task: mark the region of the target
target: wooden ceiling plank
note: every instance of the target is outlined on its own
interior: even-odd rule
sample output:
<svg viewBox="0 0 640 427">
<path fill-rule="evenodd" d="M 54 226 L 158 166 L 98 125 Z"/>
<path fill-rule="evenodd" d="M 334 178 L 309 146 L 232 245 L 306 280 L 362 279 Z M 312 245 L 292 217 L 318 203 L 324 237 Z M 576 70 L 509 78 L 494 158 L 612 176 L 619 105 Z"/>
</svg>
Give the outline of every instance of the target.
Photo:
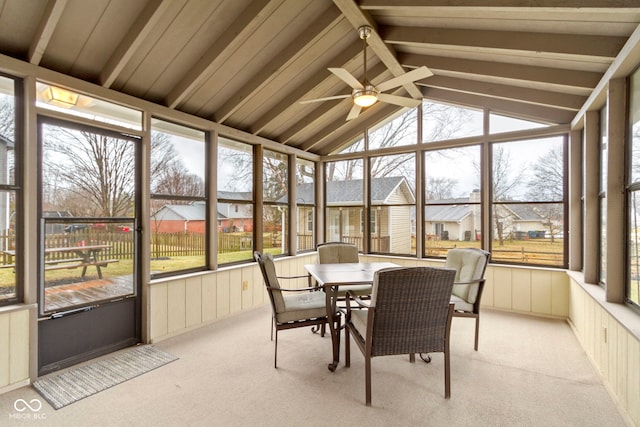
<svg viewBox="0 0 640 427">
<path fill-rule="evenodd" d="M 437 74 L 436 70 L 443 70 L 475 75 L 482 75 L 500 77 L 508 79 L 531 81 L 573 87 L 591 89 L 598 83 L 601 77 L 600 73 L 592 72 L 514 64 L 440 57 L 414 54 L 399 54 L 399 60 L 405 65 L 411 67 L 427 66 Z"/>
<path fill-rule="evenodd" d="M 515 31 L 475 30 L 443 28 L 407 27 L 393 27 L 387 26 L 379 28 L 379 33 L 386 43 L 393 45 L 397 44 L 417 46 L 421 45 L 462 46 L 472 49 L 477 48 L 485 48 L 503 50 L 525 51 L 536 53 L 549 53 L 567 55 L 574 55 L 614 59 L 626 41 L 626 37 L 574 34 L 556 34 Z"/>
<path fill-rule="evenodd" d="M 217 41 L 207 51 L 202 57 L 181 80 L 166 98 L 165 104 L 170 108 L 176 108 L 190 94 L 199 87 L 202 82 L 206 80 L 211 71 L 215 69 L 227 56 L 222 53 L 227 50 L 233 51 L 262 24 L 263 18 L 273 12 L 283 0 L 257 0 L 252 2 L 243 12 L 229 27 Z"/>
<path fill-rule="evenodd" d="M 271 81 L 289 64 L 299 57 L 303 52 L 323 38 L 327 32 L 344 18 L 335 7 L 331 6 L 323 15 L 319 17 L 307 28 L 303 34 L 286 47 L 264 67 L 261 74 L 253 77 L 249 83 L 243 86 L 241 90 L 233 95 L 215 114 L 214 121 L 222 123 L 240 108 L 248 102 L 256 93 L 267 85 Z"/>
<path fill-rule="evenodd" d="M 326 70 L 331 67 L 341 67 L 361 51 L 361 43 L 355 42 L 345 50 L 325 63 L 322 70 L 307 79 L 304 84 L 293 89 L 290 94 L 276 105 L 266 114 L 255 121 L 251 129 L 251 134 L 259 134 L 274 120 L 291 108 L 298 106 L 298 102 L 310 91 L 324 80 L 330 77 L 330 73 Z"/>
<path fill-rule="evenodd" d="M 545 105 L 568 110 L 577 111 L 581 108 L 588 97 L 582 96 L 542 90 L 483 82 L 475 80 L 468 80 L 443 76 L 433 76 L 418 84 L 421 86 L 437 88 L 503 99 L 517 100 L 523 102 L 540 105 Z"/>
<path fill-rule="evenodd" d="M 59 21 L 63 11 L 67 3 L 67 0 L 53 0 L 48 2 L 47 6 L 28 51 L 28 59 L 30 63 L 37 65 L 39 64 L 43 56 L 50 41 L 54 31 Z"/>
<path fill-rule="evenodd" d="M 377 25 L 371 16 L 366 12 L 360 9 L 356 3 L 352 0 L 333 0 L 335 5 L 337 6 L 356 30 L 364 25 L 370 26 L 373 30 L 367 42 L 376 55 L 387 67 L 395 78 L 407 72 L 396 58 L 396 54 L 393 48 L 385 43 L 377 32 Z M 415 98 L 419 98 L 421 95 L 420 91 L 414 83 L 408 83 L 403 86 L 410 95 Z"/>
<path fill-rule="evenodd" d="M 155 0 L 150 2 L 138 17 L 133 25 L 124 37 L 115 52 L 109 59 L 100 75 L 100 84 L 105 87 L 111 87 L 123 69 L 149 34 L 150 34 L 163 15 L 169 8 L 171 2 L 176 0 Z"/>
</svg>

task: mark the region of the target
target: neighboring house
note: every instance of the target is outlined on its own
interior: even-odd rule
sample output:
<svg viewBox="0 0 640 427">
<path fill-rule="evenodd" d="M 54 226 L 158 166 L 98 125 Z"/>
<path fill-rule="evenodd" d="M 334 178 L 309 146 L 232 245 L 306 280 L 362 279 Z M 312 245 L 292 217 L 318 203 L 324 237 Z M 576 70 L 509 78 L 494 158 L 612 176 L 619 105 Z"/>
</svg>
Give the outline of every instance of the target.
<svg viewBox="0 0 640 427">
<path fill-rule="evenodd" d="M 195 202 L 191 204 L 179 205 L 165 205 L 154 214 L 151 218 L 150 224 L 153 232 L 162 233 L 192 232 L 202 234 L 206 232 L 205 226 L 206 206 L 204 202 Z"/>
<path fill-rule="evenodd" d="M 236 192 L 218 191 L 218 212 L 217 219 L 219 232 L 253 232 L 253 207 L 251 203 L 233 203 L 234 200 L 246 202 L 251 202 L 253 197 L 252 192 Z"/>
<path fill-rule="evenodd" d="M 479 205 L 469 205 L 469 198 L 456 198 L 458 199 L 438 200 L 443 205 L 426 205 L 425 212 L 425 234 L 428 240 L 476 240 L 477 236 L 477 230 L 480 230 L 480 218 Z"/>
<path fill-rule="evenodd" d="M 404 177 L 386 177 L 371 179 L 371 250 L 396 253 L 411 253 L 415 198 L 412 190 Z M 326 196 L 328 241 L 342 241 L 356 243 L 360 248 L 363 235 L 363 201 L 362 196 L 363 180 L 331 181 L 326 182 Z M 296 197 L 298 201 L 303 200 L 307 203 L 313 203 L 313 184 L 307 183 L 297 187 Z M 305 217 L 298 217 L 298 234 L 308 233 L 309 220 Z M 299 210 L 299 215 L 309 215 L 302 210 Z"/>
<path fill-rule="evenodd" d="M 205 229 L 206 207 L 205 202 L 194 202 L 194 203 L 182 205 L 165 205 L 154 214 L 151 218 L 151 227 L 153 232 L 167 233 L 184 232 L 186 231 L 203 234 L 207 231 Z M 219 202 L 218 206 L 217 223 L 219 232 L 253 232 L 252 204 Z M 241 197 L 246 197 L 246 193 L 229 193 L 232 197 L 241 201 Z"/>
<path fill-rule="evenodd" d="M 476 240 L 480 238 L 481 222 L 479 199 L 479 192 L 474 191 L 469 197 L 432 201 L 425 208 L 425 233 L 428 240 Z M 516 204 L 495 204 L 492 223 L 494 237 L 501 234 L 503 238 L 522 240 L 530 238 L 538 238 L 551 237 L 551 232 L 558 233 L 563 229 L 560 212 L 546 211 L 548 205 Z"/>
</svg>

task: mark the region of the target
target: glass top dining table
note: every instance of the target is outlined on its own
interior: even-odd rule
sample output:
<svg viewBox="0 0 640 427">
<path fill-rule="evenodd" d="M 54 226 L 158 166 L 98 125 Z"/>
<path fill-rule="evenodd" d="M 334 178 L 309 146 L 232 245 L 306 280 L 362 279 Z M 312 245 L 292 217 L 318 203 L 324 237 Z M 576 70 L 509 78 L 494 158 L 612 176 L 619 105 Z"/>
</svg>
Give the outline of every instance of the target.
<svg viewBox="0 0 640 427">
<path fill-rule="evenodd" d="M 375 272 L 387 268 L 397 268 L 402 266 L 388 262 L 366 262 L 364 263 L 347 263 L 325 264 L 306 264 L 304 267 L 308 272 L 317 282 L 318 286 L 325 288 L 326 298 L 327 315 L 329 319 L 329 327 L 332 341 L 333 353 L 333 361 L 327 366 L 331 372 L 335 371 L 339 362 L 340 338 L 340 328 L 334 326 L 334 316 L 336 312 L 336 303 L 338 288 L 342 285 L 365 284 L 373 284 Z"/>
</svg>

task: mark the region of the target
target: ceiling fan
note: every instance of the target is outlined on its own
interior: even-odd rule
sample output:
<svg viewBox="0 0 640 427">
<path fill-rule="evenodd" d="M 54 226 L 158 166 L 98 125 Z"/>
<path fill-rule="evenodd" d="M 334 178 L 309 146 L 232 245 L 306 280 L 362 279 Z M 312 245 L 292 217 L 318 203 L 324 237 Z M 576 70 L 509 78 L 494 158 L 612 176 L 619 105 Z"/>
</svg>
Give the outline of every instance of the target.
<svg viewBox="0 0 640 427">
<path fill-rule="evenodd" d="M 363 108 L 368 107 L 379 101 L 410 108 L 418 106 L 421 102 L 421 100 L 414 99 L 383 93 L 384 91 L 434 75 L 427 67 L 423 66 L 391 79 L 374 86 L 367 78 L 367 42 L 372 30 L 370 26 L 363 26 L 358 29 L 360 37 L 363 41 L 364 45 L 364 77 L 362 83 L 357 79 L 347 70 L 343 68 L 329 68 L 329 71 L 345 82 L 353 89 L 351 94 L 339 95 L 301 101 L 299 102 L 302 104 L 352 97 L 354 104 L 349 113 L 346 119 L 347 121 L 357 118 Z"/>
</svg>

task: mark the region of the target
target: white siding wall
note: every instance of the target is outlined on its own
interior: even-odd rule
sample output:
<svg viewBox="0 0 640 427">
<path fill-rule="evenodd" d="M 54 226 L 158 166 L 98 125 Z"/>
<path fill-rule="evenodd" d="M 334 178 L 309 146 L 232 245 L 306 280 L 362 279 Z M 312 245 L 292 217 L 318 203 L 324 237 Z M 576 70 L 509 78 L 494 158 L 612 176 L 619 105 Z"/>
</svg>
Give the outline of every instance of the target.
<svg viewBox="0 0 640 427">
<path fill-rule="evenodd" d="M 640 330 L 636 313 L 631 313 L 628 308 L 621 304 L 606 303 L 603 289 L 597 285 L 584 284 L 579 274 L 571 273 L 570 294 L 570 311 L 569 320 L 579 341 L 587 354 L 602 376 L 604 384 L 614 399 L 635 425 L 640 426 Z"/>
<path fill-rule="evenodd" d="M 21 306 L 16 308 L 0 310 L 0 394 L 14 389 L 20 387 L 29 383 L 30 325 L 31 308 L 26 306 Z"/>
</svg>

